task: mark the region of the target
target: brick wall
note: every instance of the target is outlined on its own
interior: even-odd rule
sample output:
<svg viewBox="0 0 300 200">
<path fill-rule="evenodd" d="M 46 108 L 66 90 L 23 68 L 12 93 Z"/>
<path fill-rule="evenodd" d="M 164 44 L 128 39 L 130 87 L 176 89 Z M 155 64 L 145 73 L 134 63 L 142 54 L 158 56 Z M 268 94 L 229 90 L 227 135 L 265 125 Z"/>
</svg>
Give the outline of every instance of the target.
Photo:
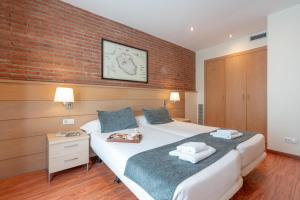
<svg viewBox="0 0 300 200">
<path fill-rule="evenodd" d="M 57 0 L 0 0 L 0 79 L 6 79 L 59 82 L 127 86 L 191 90 L 195 90 L 195 54 L 194 52 L 134 29 L 107 19 L 82 10 Z M 148 76 L 149 84 L 102 80 L 101 77 L 101 39 L 104 38 L 139 48 L 148 50 L 149 68 Z"/>
</svg>

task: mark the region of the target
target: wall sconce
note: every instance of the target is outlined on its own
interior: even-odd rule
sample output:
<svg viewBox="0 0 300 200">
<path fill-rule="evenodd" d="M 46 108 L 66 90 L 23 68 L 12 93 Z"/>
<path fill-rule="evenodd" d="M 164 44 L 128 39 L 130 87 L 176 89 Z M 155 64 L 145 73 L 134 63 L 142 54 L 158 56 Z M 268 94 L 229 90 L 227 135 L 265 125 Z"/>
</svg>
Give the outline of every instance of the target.
<svg viewBox="0 0 300 200">
<path fill-rule="evenodd" d="M 54 100 L 54 102 L 61 102 L 65 105 L 66 109 L 70 109 L 73 108 L 74 96 L 73 92 L 73 88 L 57 87 L 56 90 Z"/>
<path fill-rule="evenodd" d="M 174 103 L 174 104 L 178 101 L 180 101 L 180 96 L 179 92 L 171 92 L 170 95 L 170 101 Z"/>
</svg>

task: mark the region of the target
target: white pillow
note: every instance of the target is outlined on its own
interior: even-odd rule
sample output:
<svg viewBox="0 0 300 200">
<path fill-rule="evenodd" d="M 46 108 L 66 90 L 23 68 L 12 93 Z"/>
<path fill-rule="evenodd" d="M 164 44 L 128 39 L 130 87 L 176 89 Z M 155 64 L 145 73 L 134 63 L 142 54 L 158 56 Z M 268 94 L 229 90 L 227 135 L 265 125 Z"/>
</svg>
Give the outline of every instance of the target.
<svg viewBox="0 0 300 200">
<path fill-rule="evenodd" d="M 141 116 L 137 116 L 135 117 L 139 127 L 144 125 L 148 123 L 144 115 L 139 115 Z"/>
<path fill-rule="evenodd" d="M 96 132 L 101 132 L 101 128 L 99 120 L 97 119 L 98 120 L 94 120 L 86 123 L 80 127 L 80 129 L 85 131 L 88 135 L 89 134 Z"/>
</svg>

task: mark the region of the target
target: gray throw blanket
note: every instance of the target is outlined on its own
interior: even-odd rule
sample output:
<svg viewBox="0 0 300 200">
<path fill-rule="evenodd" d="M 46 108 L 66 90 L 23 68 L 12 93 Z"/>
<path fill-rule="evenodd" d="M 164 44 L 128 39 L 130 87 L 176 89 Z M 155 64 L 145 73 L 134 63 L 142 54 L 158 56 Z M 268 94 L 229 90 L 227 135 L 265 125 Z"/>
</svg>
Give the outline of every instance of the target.
<svg viewBox="0 0 300 200">
<path fill-rule="evenodd" d="M 212 137 L 208 133 L 201 134 L 170 144 L 146 151 L 135 155 L 129 158 L 126 164 L 124 175 L 139 185 L 156 200 L 171 200 L 176 189 L 176 188 L 181 182 L 200 171 L 217 161 L 230 151 L 236 148 L 237 145 L 249 139 L 255 135 L 254 133 L 244 133 L 243 136 L 230 140 Z M 215 148 L 216 152 L 207 158 L 195 164 L 190 163 L 179 159 L 173 156 L 169 156 L 169 152 L 176 149 L 177 146 L 190 141 L 197 142 L 203 142 Z"/>
</svg>

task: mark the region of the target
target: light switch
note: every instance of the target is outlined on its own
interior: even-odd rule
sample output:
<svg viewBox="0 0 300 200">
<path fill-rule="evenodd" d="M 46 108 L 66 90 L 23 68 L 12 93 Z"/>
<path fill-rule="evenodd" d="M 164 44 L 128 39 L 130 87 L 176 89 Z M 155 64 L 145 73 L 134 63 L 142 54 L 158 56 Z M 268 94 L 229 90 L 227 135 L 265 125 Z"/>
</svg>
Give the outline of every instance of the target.
<svg viewBox="0 0 300 200">
<path fill-rule="evenodd" d="M 63 119 L 63 125 L 71 125 L 75 124 L 75 120 L 73 119 Z"/>
<path fill-rule="evenodd" d="M 285 143 L 294 144 L 298 144 L 298 140 L 296 138 L 286 137 L 284 139 Z"/>
</svg>

